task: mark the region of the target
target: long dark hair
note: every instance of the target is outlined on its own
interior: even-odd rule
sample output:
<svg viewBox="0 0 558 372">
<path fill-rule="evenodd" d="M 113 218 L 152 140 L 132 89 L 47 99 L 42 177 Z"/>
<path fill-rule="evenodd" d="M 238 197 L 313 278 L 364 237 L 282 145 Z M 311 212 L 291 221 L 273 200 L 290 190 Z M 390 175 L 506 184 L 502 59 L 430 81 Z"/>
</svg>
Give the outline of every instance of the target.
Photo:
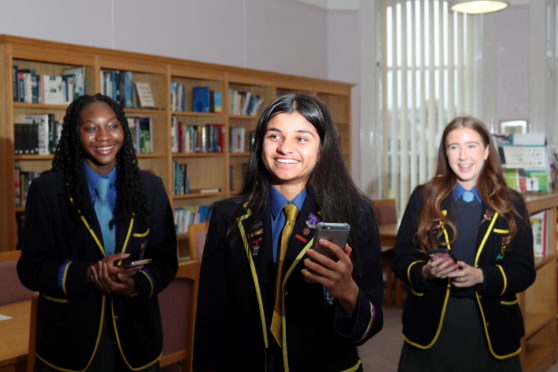
<svg viewBox="0 0 558 372">
<path fill-rule="evenodd" d="M 117 171 L 116 182 L 117 196 L 115 212 L 115 218 L 135 216 L 138 221 L 145 222 L 148 214 L 146 207 L 146 199 L 139 173 L 138 163 L 133 146 L 132 139 L 125 113 L 118 103 L 109 97 L 101 94 L 93 95 L 84 95 L 77 98 L 68 106 L 63 122 L 62 133 L 52 163 L 52 171 L 61 170 L 64 174 L 64 186 L 66 194 L 72 198 L 74 206 L 83 213 L 92 213 L 92 208 L 82 164 L 84 156 L 79 134 L 79 130 L 81 123 L 81 113 L 86 106 L 95 102 L 104 102 L 113 110 L 124 131 L 124 139 L 122 147 L 117 155 Z"/>
<path fill-rule="evenodd" d="M 268 122 L 276 115 L 280 113 L 298 113 L 314 126 L 320 138 L 320 154 L 317 162 L 309 177 L 306 187 L 308 193 L 315 201 L 322 212 L 323 221 L 332 222 L 347 222 L 351 224 L 351 237 L 355 235 L 360 228 L 370 228 L 362 225 L 362 221 L 357 221 L 357 208 L 362 205 L 363 200 L 369 201 L 359 190 L 354 183 L 347 170 L 341 153 L 337 128 L 327 108 L 317 97 L 306 94 L 292 93 L 278 97 L 265 109 L 256 128 L 254 146 L 252 150 L 246 173 L 245 182 L 240 195 L 240 201 L 252 211 L 252 216 L 259 216 L 267 206 L 269 197 L 270 175 L 262 160 L 263 143 Z"/>
<path fill-rule="evenodd" d="M 521 195 L 514 190 L 506 186 L 498 153 L 483 122 L 476 118 L 468 116 L 454 118 L 445 128 L 440 141 L 438 155 L 436 175 L 425 185 L 425 201 L 420 214 L 416 238 L 418 244 L 421 250 L 427 250 L 436 248 L 438 238 L 441 233 L 438 220 L 456 232 L 455 226 L 446 214 L 442 214 L 442 201 L 450 195 L 458 179 L 449 164 L 446 153 L 446 139 L 450 132 L 459 128 L 470 128 L 480 135 L 483 146 L 489 148 L 488 156 L 480 173 L 476 186 L 482 200 L 489 208 L 499 213 L 508 223 L 511 239 L 517 233 L 516 217 L 522 218 L 514 208 L 512 201 L 521 199 Z M 458 234 L 453 234 L 454 241 Z"/>
</svg>

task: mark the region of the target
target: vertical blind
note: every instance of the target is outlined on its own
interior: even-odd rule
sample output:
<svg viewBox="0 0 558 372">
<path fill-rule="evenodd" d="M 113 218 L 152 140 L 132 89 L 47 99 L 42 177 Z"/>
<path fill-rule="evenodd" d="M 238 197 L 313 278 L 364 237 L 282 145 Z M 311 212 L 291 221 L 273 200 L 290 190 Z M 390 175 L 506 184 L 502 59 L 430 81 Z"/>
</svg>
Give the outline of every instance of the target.
<svg viewBox="0 0 558 372">
<path fill-rule="evenodd" d="M 380 63 L 381 75 L 381 119 L 383 123 L 383 197 L 395 198 L 402 211 L 414 187 L 429 180 L 435 172 L 437 152 L 441 133 L 446 124 L 457 115 L 471 114 L 472 108 L 474 43 L 471 17 L 450 11 L 447 0 L 380 0 L 380 16 L 382 59 Z"/>
</svg>

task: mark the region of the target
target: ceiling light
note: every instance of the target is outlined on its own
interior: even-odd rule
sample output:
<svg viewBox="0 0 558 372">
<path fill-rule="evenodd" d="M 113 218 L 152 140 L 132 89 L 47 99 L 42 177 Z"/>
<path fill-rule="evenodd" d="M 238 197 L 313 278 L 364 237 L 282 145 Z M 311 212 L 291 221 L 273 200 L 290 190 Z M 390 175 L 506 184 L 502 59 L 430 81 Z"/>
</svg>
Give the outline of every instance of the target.
<svg viewBox="0 0 558 372">
<path fill-rule="evenodd" d="M 451 9 L 456 12 L 466 13 L 471 14 L 479 14 L 493 12 L 501 10 L 505 8 L 509 5 L 506 1 L 492 0 L 488 1 L 480 0 L 451 0 Z"/>
</svg>

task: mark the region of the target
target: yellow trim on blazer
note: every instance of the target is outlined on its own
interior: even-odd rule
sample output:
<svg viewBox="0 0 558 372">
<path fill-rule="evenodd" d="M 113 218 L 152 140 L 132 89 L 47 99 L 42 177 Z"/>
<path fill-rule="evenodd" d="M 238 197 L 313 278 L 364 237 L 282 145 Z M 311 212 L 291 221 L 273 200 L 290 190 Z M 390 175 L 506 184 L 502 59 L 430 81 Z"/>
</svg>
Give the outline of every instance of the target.
<svg viewBox="0 0 558 372">
<path fill-rule="evenodd" d="M 313 237 L 299 253 L 289 268 L 283 278 L 281 285 L 281 295 L 282 299 L 281 303 L 282 307 L 281 314 L 281 319 L 282 327 L 281 325 L 282 341 L 282 348 L 284 371 L 289 372 L 288 354 L 287 349 L 286 323 L 285 314 L 286 312 L 285 307 L 285 303 L 284 299 L 286 283 L 290 276 L 292 272 L 297 265 L 311 247 L 314 241 Z"/>
<path fill-rule="evenodd" d="M 141 238 L 147 236 L 150 232 L 150 228 L 149 228 L 143 233 L 135 233 L 134 232 L 133 237 Z"/>
<path fill-rule="evenodd" d="M 58 298 L 50 296 L 43 294 L 42 293 L 43 298 L 50 301 L 60 303 L 67 303 L 70 301 L 67 299 Z"/>
<path fill-rule="evenodd" d="M 403 334 L 404 340 L 409 344 L 423 350 L 431 348 L 438 339 L 442 329 L 443 321 L 445 314 L 450 295 L 450 291 L 451 283 L 450 279 L 448 277 L 446 292 L 443 305 L 441 312 L 437 329 L 435 334 L 431 342 L 426 345 L 422 345 L 416 342 L 412 341 Z"/>
<path fill-rule="evenodd" d="M 493 357 L 500 360 L 509 358 L 518 354 L 521 352 L 521 347 L 520 347 L 515 351 L 511 353 L 504 355 L 497 355 L 493 349 L 490 338 L 488 335 L 488 329 L 487 327 L 485 315 L 483 309 L 481 305 L 480 296 L 475 291 L 475 296 L 479 305 L 480 315 L 481 313 L 482 322 L 486 337 L 488 346 L 490 352 Z"/>
<path fill-rule="evenodd" d="M 501 265 L 497 264 L 496 267 L 498 267 L 501 272 L 503 280 L 503 287 L 501 292 L 499 296 L 503 296 L 507 288 L 507 277 L 503 268 Z"/>
<path fill-rule="evenodd" d="M 67 295 L 68 294 L 66 286 L 66 282 L 68 270 L 69 266 L 73 263 L 71 261 L 67 263 L 64 269 L 64 271 L 62 281 L 62 287 L 63 293 Z"/>
<path fill-rule="evenodd" d="M 511 306 L 512 305 L 518 304 L 518 299 L 514 299 L 516 300 L 508 301 L 500 301 L 500 304 L 503 305 Z"/>
<path fill-rule="evenodd" d="M 133 216 L 130 221 L 128 229 L 124 243 L 122 249 L 121 248 L 121 253 L 125 253 L 129 242 L 130 235 L 132 231 L 135 220 Z M 117 266 L 118 264 L 119 266 L 122 262 L 122 260 L 118 260 Z"/>
<path fill-rule="evenodd" d="M 493 230 L 495 233 L 504 234 L 509 234 L 510 231 L 507 229 L 498 229 L 494 228 Z"/>
<path fill-rule="evenodd" d="M 106 296 L 104 293 L 102 296 L 101 313 L 98 333 L 97 338 L 93 352 L 88 362 L 83 370 L 73 370 L 60 367 L 53 364 L 49 362 L 45 359 L 38 354 L 40 353 L 36 353 L 36 357 L 43 363 L 51 368 L 59 370 L 65 372 L 84 372 L 88 369 L 92 362 L 97 352 L 101 337 L 103 327 Z"/>
<path fill-rule="evenodd" d="M 414 261 L 408 266 L 407 271 L 407 277 L 410 284 L 411 284 L 410 289 L 412 293 L 416 296 L 420 296 L 419 297 L 424 295 L 424 293 L 415 291 L 414 290 L 412 287 L 412 282 L 410 274 L 411 268 L 416 264 L 420 262 L 425 262 L 422 260 L 416 260 L 418 261 Z"/>
<path fill-rule="evenodd" d="M 362 364 L 362 361 L 359 359 L 356 365 L 347 369 L 340 371 L 341 372 L 352 372 L 357 371 Z"/>
<path fill-rule="evenodd" d="M 116 318 L 114 311 L 114 300 L 111 300 L 111 316 L 113 328 L 115 333 L 116 341 L 120 354 L 124 362 L 130 370 L 134 371 L 138 371 L 149 367 L 153 365 L 158 362 L 162 355 L 162 352 L 152 361 L 144 365 L 135 368 L 131 366 L 124 353 L 121 343 L 116 322 Z"/>
<path fill-rule="evenodd" d="M 152 297 L 154 292 L 154 285 L 152 281 L 150 276 L 143 270 L 139 270 L 138 273 L 143 274 L 148 280 L 150 284 L 151 288 L 149 295 L 149 297 Z"/>
<path fill-rule="evenodd" d="M 78 211 L 80 214 L 81 219 L 84 224 L 96 243 L 98 247 L 101 251 L 103 256 L 105 256 L 105 251 L 103 246 L 93 230 L 90 226 L 85 217 Z"/>
<path fill-rule="evenodd" d="M 269 348 L 267 329 L 266 325 L 265 314 L 258 277 L 253 259 L 249 249 L 248 242 L 244 228 L 242 222 L 251 215 L 251 210 L 248 209 L 246 214 L 242 216 L 237 219 L 237 223 L 244 246 L 245 252 L 247 256 L 253 280 L 256 292 L 257 299 L 258 303 L 258 308 L 260 313 L 260 317 L 263 336 L 265 348 Z"/>
<path fill-rule="evenodd" d="M 479 294 L 475 291 L 475 296 L 480 312 L 482 320 L 484 330 L 489 350 L 492 356 L 498 359 L 506 359 L 513 356 L 518 355 L 521 351 L 521 346 L 514 352 L 504 355 L 497 355 L 493 349 L 489 335 L 488 330 L 486 319 L 484 312 Z M 489 226 L 477 251 L 475 259 L 475 267 L 478 267 L 478 261 L 488 237 L 493 230 L 493 227 L 500 213 L 496 212 L 493 217 Z M 500 266 L 504 279 L 504 292 L 507 286 L 507 280 L 504 273 L 502 268 Z M 499 265 L 495 265 L 498 267 Z"/>
</svg>

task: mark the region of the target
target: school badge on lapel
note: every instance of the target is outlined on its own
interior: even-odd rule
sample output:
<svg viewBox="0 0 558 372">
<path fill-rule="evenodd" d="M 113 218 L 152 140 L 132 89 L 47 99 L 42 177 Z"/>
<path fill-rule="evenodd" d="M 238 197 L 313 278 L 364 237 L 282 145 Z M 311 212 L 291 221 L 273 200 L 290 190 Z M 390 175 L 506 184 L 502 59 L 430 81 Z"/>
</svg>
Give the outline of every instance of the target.
<svg viewBox="0 0 558 372">
<path fill-rule="evenodd" d="M 318 222 L 320 222 L 320 218 L 312 213 L 310 213 L 307 221 L 306 222 L 306 226 L 311 229 L 315 229 Z M 306 233 L 306 231 L 303 232 Z M 310 232 L 309 230 L 308 233 Z"/>
<path fill-rule="evenodd" d="M 263 237 L 264 229 L 262 228 L 263 224 L 260 220 L 253 227 L 253 231 L 246 235 L 250 246 L 250 250 L 253 256 L 257 256 L 259 253 L 261 246 L 261 242 L 263 241 Z"/>
</svg>

